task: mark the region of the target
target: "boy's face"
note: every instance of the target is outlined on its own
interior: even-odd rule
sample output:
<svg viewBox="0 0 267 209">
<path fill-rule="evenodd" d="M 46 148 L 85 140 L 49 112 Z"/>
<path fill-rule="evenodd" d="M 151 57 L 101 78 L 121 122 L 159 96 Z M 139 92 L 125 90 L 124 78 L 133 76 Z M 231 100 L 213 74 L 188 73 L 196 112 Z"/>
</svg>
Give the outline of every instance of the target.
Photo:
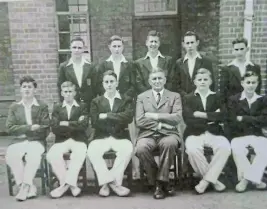
<svg viewBox="0 0 267 209">
<path fill-rule="evenodd" d="M 82 41 L 73 41 L 71 44 L 71 52 L 72 56 L 77 57 L 81 57 L 84 51 L 84 46 Z"/>
<path fill-rule="evenodd" d="M 209 74 L 208 73 L 204 73 L 202 74 L 197 74 L 194 80 L 194 85 L 195 83 L 196 88 L 200 90 L 209 89 L 209 88 L 212 83 L 212 81 Z"/>
<path fill-rule="evenodd" d="M 63 87 L 61 91 L 61 94 L 65 101 L 67 102 L 71 102 L 73 101 L 75 96 L 76 96 L 76 92 L 74 87 L 73 86 L 71 87 Z"/>
<path fill-rule="evenodd" d="M 110 51 L 112 55 L 121 55 L 123 51 L 123 47 L 124 49 L 122 41 L 118 40 L 115 40 L 114 42 L 113 40 L 109 46 Z"/>
<path fill-rule="evenodd" d="M 195 36 L 185 36 L 184 39 L 183 46 L 185 49 L 187 53 L 193 53 L 197 51 L 197 48 L 199 44 L 199 40 L 198 39 L 197 41 Z"/>
<path fill-rule="evenodd" d="M 148 49 L 149 52 L 157 52 L 159 48 L 160 44 L 160 41 L 158 36 L 148 36 L 146 41 L 146 45 Z"/>
<path fill-rule="evenodd" d="M 164 73 L 162 72 L 158 72 L 150 74 L 149 79 L 149 84 L 151 85 L 152 89 L 158 92 L 159 92 L 163 89 L 166 82 L 166 78 Z"/>
<path fill-rule="evenodd" d="M 246 43 L 236 43 L 238 44 L 234 44 L 233 47 L 233 54 L 235 57 L 236 58 L 245 58 L 246 54 L 248 50 L 248 49 L 245 44 Z"/>
<path fill-rule="evenodd" d="M 251 77 L 246 77 L 242 82 L 241 80 L 241 84 L 243 88 L 246 93 L 254 93 L 258 85 L 258 77 L 256 76 L 249 76 Z"/>
<path fill-rule="evenodd" d="M 22 97 L 23 98 L 25 99 L 34 97 L 35 92 L 35 88 L 33 83 L 31 82 L 23 82 L 20 88 L 20 92 Z"/>
<path fill-rule="evenodd" d="M 105 75 L 103 79 L 103 86 L 106 92 L 115 92 L 118 85 L 118 83 L 115 77 L 111 75 Z"/>
</svg>

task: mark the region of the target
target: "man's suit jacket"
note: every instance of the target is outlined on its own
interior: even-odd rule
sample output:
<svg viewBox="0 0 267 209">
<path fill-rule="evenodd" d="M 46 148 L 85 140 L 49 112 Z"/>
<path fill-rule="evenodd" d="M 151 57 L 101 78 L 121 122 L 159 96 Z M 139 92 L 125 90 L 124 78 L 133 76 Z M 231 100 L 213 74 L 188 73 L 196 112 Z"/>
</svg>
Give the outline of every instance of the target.
<svg viewBox="0 0 267 209">
<path fill-rule="evenodd" d="M 69 61 L 69 60 L 65 62 L 60 64 L 57 84 L 58 86 L 59 94 L 60 96 L 61 88 L 61 84 L 66 81 L 70 81 L 74 84 L 76 85 L 76 91 L 77 93 L 75 98 L 78 102 L 81 101 L 85 102 L 87 104 L 88 112 L 89 110 L 92 99 L 96 97 L 96 86 L 95 82 L 96 78 L 95 68 L 90 64 L 84 62 L 83 69 L 82 79 L 82 83 L 81 88 L 78 84 L 78 83 L 74 70 L 73 65 L 68 65 Z"/>
<path fill-rule="evenodd" d="M 168 124 L 176 127 L 182 120 L 182 107 L 181 98 L 178 93 L 172 92 L 166 89 L 164 91 L 161 99 L 159 105 L 156 104 L 155 98 L 151 89 L 137 96 L 136 113 L 136 123 L 140 130 L 139 134 L 138 139 L 143 138 L 150 137 L 156 133 L 159 133 L 166 136 L 174 134 L 178 136 L 178 130 L 176 129 L 171 130 L 163 128 L 159 130 L 158 129 L 159 122 Z M 145 113 L 159 113 L 159 119 L 158 121 L 145 117 Z"/>
<path fill-rule="evenodd" d="M 115 98 L 113 108 L 111 111 L 108 99 L 102 95 L 94 99 L 91 104 L 91 110 L 90 110 L 92 126 L 95 130 L 95 139 L 102 139 L 107 137 L 112 136 L 117 139 L 129 139 L 129 133 L 126 129 L 129 123 L 131 123 L 133 119 L 133 105 L 132 98 L 127 97 L 123 97 L 121 99 Z M 107 113 L 107 119 L 99 119 L 100 113 Z"/>
<path fill-rule="evenodd" d="M 133 63 L 128 61 L 127 63 L 122 62 L 121 65 L 120 72 L 118 80 L 119 84 L 117 89 L 121 95 L 127 96 L 132 98 L 135 97 L 135 76 L 133 68 Z M 97 83 L 96 90 L 98 95 L 103 95 L 105 91 L 102 84 L 103 78 L 103 73 L 109 70 L 110 70 L 114 71 L 113 64 L 111 61 L 105 61 L 101 63 L 100 64 L 97 69 Z"/>
<path fill-rule="evenodd" d="M 220 100 L 219 95 L 215 94 L 210 94 L 207 98 L 206 107 L 205 111 L 199 94 L 194 91 L 184 96 L 183 103 L 184 110 L 183 113 L 184 120 L 187 125 L 184 134 L 184 139 L 191 135 L 195 135 L 196 136 L 200 135 L 206 131 L 208 131 L 215 135 L 224 135 L 223 129 L 219 123 L 223 123 L 225 121 L 226 109 L 224 104 Z M 196 111 L 198 111 L 207 113 L 207 119 L 197 118 L 192 114 Z M 220 110 L 220 112 L 216 112 L 216 110 Z"/>
<path fill-rule="evenodd" d="M 152 68 L 152 66 L 149 57 L 145 59 L 144 57 L 135 61 L 136 77 L 136 87 L 137 95 L 146 91 L 147 89 L 148 91 L 151 87 L 148 81 L 149 77 L 149 73 L 151 72 Z M 165 58 L 159 57 L 158 60 L 158 67 L 165 71 L 167 80 L 166 84 L 166 88 L 170 90 L 172 90 L 170 74 L 173 70 L 172 70 L 174 66 L 174 61 L 171 56 L 166 56 L 164 55 Z"/>
<path fill-rule="evenodd" d="M 31 125 L 28 125 L 26 119 L 24 107 L 22 104 L 14 103 L 10 106 L 6 123 L 7 130 L 9 134 L 18 136 L 22 135 L 26 135 L 26 138 L 15 138 L 13 142 L 18 142 L 26 139 L 27 140 L 31 140 L 29 141 L 36 140 L 42 142 L 44 142 L 48 134 L 48 131 L 50 126 L 50 122 L 48 108 L 47 104 L 39 100 L 37 100 L 39 106 L 37 106 L 33 105 L 31 109 L 32 120 L 32 124 L 37 124 L 41 126 L 40 130 L 35 131 L 31 131 Z"/>
<path fill-rule="evenodd" d="M 222 67 L 222 69 L 221 74 L 222 72 L 221 80 L 222 78 L 221 92 L 222 98 L 224 98 L 226 103 L 229 97 L 239 93 L 243 91 L 243 87 L 241 85 L 241 77 L 239 69 L 234 65 L 229 65 Z M 262 82 L 260 66 L 256 64 L 252 63 L 254 64 L 254 66 L 249 64 L 246 68 L 246 71 L 253 71 L 259 75 L 259 84 L 256 90 L 256 93 L 259 94 L 261 93 L 261 88 Z"/>
<path fill-rule="evenodd" d="M 55 134 L 56 138 L 55 142 L 61 142 L 71 138 L 77 141 L 81 141 L 87 143 L 87 137 L 85 131 L 87 129 L 88 125 L 88 111 L 85 103 L 79 103 L 79 106 L 73 106 L 71 110 L 70 117 L 68 120 L 68 116 L 66 107 L 62 107 L 62 103 L 58 103 L 54 105 L 52 115 L 52 132 Z M 59 125 L 60 121 L 68 121 L 70 125 L 66 126 L 61 126 Z M 80 116 L 84 116 L 84 120 L 79 120 Z"/>
<path fill-rule="evenodd" d="M 267 126 L 267 96 L 261 97 L 257 99 L 254 103 L 253 102 L 250 109 L 246 99 L 240 100 L 241 96 L 241 93 L 240 93 L 230 97 L 228 101 L 228 121 L 226 129 L 230 138 L 231 139 L 237 137 L 250 135 L 263 136 L 262 129 L 263 128 Z M 236 120 L 237 115 L 238 116 L 242 116 L 243 120 L 240 122 Z"/>
<path fill-rule="evenodd" d="M 196 60 L 193 72 L 192 78 L 190 77 L 188 65 L 188 60 L 184 60 L 184 58 L 182 58 L 178 59 L 172 73 L 171 74 L 173 90 L 175 92 L 179 92 L 182 97 L 187 94 L 190 93 L 196 89 L 194 88 L 196 88 L 194 84 L 193 79 L 198 69 L 203 68 L 204 68 L 208 69 L 211 73 L 213 80 L 214 81 L 214 74 L 212 66 L 212 62 L 206 57 L 202 55 L 201 54 L 201 58 L 196 57 Z M 213 92 L 214 91 L 215 85 L 214 86 L 215 81 L 213 83 L 210 88 Z"/>
</svg>

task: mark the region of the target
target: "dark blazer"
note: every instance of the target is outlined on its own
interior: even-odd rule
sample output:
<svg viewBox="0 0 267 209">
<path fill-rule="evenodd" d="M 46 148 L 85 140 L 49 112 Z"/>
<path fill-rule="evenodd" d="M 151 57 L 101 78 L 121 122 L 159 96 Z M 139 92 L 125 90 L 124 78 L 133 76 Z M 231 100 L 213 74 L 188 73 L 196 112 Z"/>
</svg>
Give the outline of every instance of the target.
<svg viewBox="0 0 267 209">
<path fill-rule="evenodd" d="M 180 95 L 178 93 L 172 92 L 166 89 L 164 91 L 161 99 L 159 105 L 156 104 L 155 98 L 151 89 L 144 92 L 137 97 L 136 112 L 136 124 L 140 129 L 138 139 L 143 138 L 150 137 L 155 134 L 159 133 L 166 136 L 171 135 L 179 135 L 178 130 L 176 129 L 171 130 L 163 128 L 157 131 L 157 128 L 160 122 L 169 124 L 176 127 L 182 120 L 182 104 Z M 144 116 L 146 112 L 155 113 L 159 113 L 159 119 L 158 121 L 148 118 Z"/>
<path fill-rule="evenodd" d="M 110 108 L 109 101 L 103 95 L 94 99 L 91 104 L 91 110 L 90 110 L 92 126 L 95 130 L 95 139 L 102 139 L 107 137 L 112 136 L 117 139 L 129 139 L 129 132 L 125 129 L 128 128 L 128 124 L 132 122 L 133 118 L 133 108 L 132 99 L 127 97 L 122 97 L 122 99 L 115 98 L 115 99 L 112 111 Z M 107 113 L 107 119 L 99 119 L 99 113 Z"/>
<path fill-rule="evenodd" d="M 146 91 L 147 90 L 151 89 L 151 87 L 148 81 L 149 77 L 149 73 L 151 72 L 152 68 L 149 58 L 149 57 L 145 59 L 145 57 L 144 57 L 135 61 L 136 77 L 136 87 L 137 95 Z M 165 58 L 159 57 L 158 60 L 158 67 L 159 67 L 166 72 L 167 81 L 165 86 L 166 86 L 167 89 L 172 90 L 170 75 L 170 74 L 173 70 L 172 69 L 174 66 L 175 61 L 170 56 L 166 56 L 164 55 Z"/>
<path fill-rule="evenodd" d="M 132 97 L 132 98 L 135 97 L 135 76 L 133 68 L 133 63 L 128 61 L 127 63 L 123 62 L 121 64 L 120 72 L 118 80 L 119 84 L 117 89 L 121 95 Z M 97 85 L 95 90 L 96 90 L 98 95 L 103 95 L 105 91 L 102 84 L 103 77 L 103 73 L 109 70 L 110 70 L 114 71 L 113 64 L 111 61 L 105 61 L 101 63 L 100 64 L 97 69 Z"/>
<path fill-rule="evenodd" d="M 18 142 L 26 139 L 27 140 L 35 140 L 44 142 L 48 134 L 50 123 L 48 108 L 47 104 L 39 100 L 37 100 L 39 106 L 37 106 L 33 105 L 31 110 L 32 118 L 32 124 L 37 124 L 41 126 L 40 130 L 35 131 L 31 131 L 31 125 L 28 125 L 26 121 L 24 106 L 22 104 L 14 103 L 10 106 L 6 123 L 7 130 L 10 135 L 20 136 L 21 135 L 25 134 L 27 138 L 22 139 L 20 140 L 19 138 L 15 138 L 13 142 Z"/>
<path fill-rule="evenodd" d="M 180 93 L 182 97 L 187 94 L 195 90 L 195 86 L 193 82 L 193 79 L 198 69 L 202 68 L 206 68 L 207 69 L 211 72 L 213 80 L 214 81 L 214 74 L 212 66 L 212 62 L 206 57 L 202 55 L 201 54 L 201 58 L 196 57 L 196 60 L 193 72 L 192 79 L 190 76 L 188 66 L 188 61 L 183 58 L 178 59 L 171 75 L 172 81 L 173 91 L 176 92 Z M 210 88 L 213 92 L 215 87 L 215 82 L 213 82 L 213 83 Z"/>
<path fill-rule="evenodd" d="M 87 137 L 85 131 L 87 129 L 88 125 L 88 111 L 85 103 L 79 103 L 79 106 L 73 106 L 71 110 L 70 119 L 68 119 L 67 111 L 66 107 L 62 107 L 62 103 L 58 103 L 54 105 L 52 115 L 52 132 L 55 134 L 56 138 L 55 142 L 62 142 L 70 138 L 71 138 L 77 141 L 81 141 L 87 143 Z M 69 122 L 69 126 L 61 126 L 59 125 L 60 121 L 67 121 Z M 84 120 L 79 120 L 80 116 L 84 116 Z"/>
<path fill-rule="evenodd" d="M 241 85 L 241 77 L 239 69 L 234 65 L 229 65 L 222 67 L 222 74 L 221 78 L 222 80 L 221 85 L 221 89 L 220 91 L 222 96 L 225 100 L 225 102 L 227 102 L 226 100 L 230 97 L 243 91 L 243 87 Z M 252 63 L 254 64 L 254 66 L 249 64 L 246 68 L 246 71 L 252 71 L 256 72 L 259 76 L 259 84 L 256 90 L 256 93 L 259 94 L 261 93 L 261 88 L 262 82 L 260 66 L 256 64 Z"/>
<path fill-rule="evenodd" d="M 199 94 L 194 92 L 192 92 L 189 94 L 184 96 L 183 105 L 184 109 L 183 114 L 184 120 L 187 126 L 186 127 L 184 134 L 184 139 L 191 135 L 195 135 L 196 136 L 200 135 L 206 131 L 208 131 L 213 134 L 216 135 L 224 135 L 222 128 L 219 124 L 225 121 L 225 115 L 226 113 L 224 104 L 220 102 L 220 98 L 219 95 L 215 94 L 210 94 L 207 98 L 206 109 L 205 111 Z M 197 118 L 192 115 L 196 111 L 207 112 L 207 119 Z M 221 112 L 216 112 L 219 108 Z"/>
<path fill-rule="evenodd" d="M 237 137 L 250 135 L 263 136 L 262 132 L 262 128 L 267 126 L 267 96 L 261 97 L 257 99 L 254 103 L 253 102 L 250 109 L 246 99 L 240 101 L 241 95 L 243 93 L 239 93 L 230 97 L 228 100 L 228 120 L 227 127 L 226 127 L 229 134 L 230 139 Z M 237 115 L 238 116 L 243 116 L 243 120 L 240 122 L 236 120 Z"/>
<path fill-rule="evenodd" d="M 73 67 L 73 65 L 68 65 L 69 61 L 68 59 L 66 62 L 60 64 L 58 76 L 58 80 L 57 85 L 58 85 L 59 95 L 61 95 L 61 84 L 66 81 L 70 81 L 76 85 L 76 91 L 77 93 L 75 98 L 77 102 L 81 101 L 85 102 L 87 105 L 88 111 L 89 111 L 91 100 L 96 97 L 96 91 L 95 93 L 96 87 L 95 81 L 96 79 L 96 75 L 94 66 L 90 64 L 86 63 L 84 64 L 83 68 L 82 83 L 81 88 L 78 84 L 78 83 Z M 61 102 L 63 100 L 62 96 L 61 98 Z"/>
</svg>

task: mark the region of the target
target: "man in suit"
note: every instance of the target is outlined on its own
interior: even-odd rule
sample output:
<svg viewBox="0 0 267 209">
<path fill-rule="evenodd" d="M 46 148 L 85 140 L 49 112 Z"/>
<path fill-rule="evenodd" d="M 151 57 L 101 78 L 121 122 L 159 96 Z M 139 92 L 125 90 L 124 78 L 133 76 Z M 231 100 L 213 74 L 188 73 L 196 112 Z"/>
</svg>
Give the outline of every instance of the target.
<svg viewBox="0 0 267 209">
<path fill-rule="evenodd" d="M 166 86 L 170 91 L 172 88 L 170 81 L 172 80 L 169 77 L 171 71 L 172 73 L 172 69 L 174 65 L 174 61 L 173 61 L 172 57 L 163 55 L 161 53 L 159 50 L 160 44 L 160 37 L 159 32 L 158 32 L 154 30 L 148 33 L 146 41 L 146 44 L 148 51 L 145 57 L 139 59 L 135 61 L 136 75 L 136 88 L 137 94 L 143 93 L 145 91 L 151 88 L 148 81 L 149 75 L 153 68 L 157 68 L 158 67 L 164 70 L 167 77 L 167 81 Z"/>
<path fill-rule="evenodd" d="M 262 177 L 267 164 L 267 154 L 266 150 L 267 144 L 267 139 L 262 132 L 262 128 L 267 126 L 267 96 L 262 96 L 256 93 L 256 90 L 259 83 L 259 75 L 254 71 L 246 71 L 245 75 L 242 78 L 241 84 L 244 90 L 242 92 L 230 97 L 228 101 L 229 119 L 228 128 L 230 131 L 231 144 L 233 156 L 237 169 L 238 178 L 239 182 L 236 186 L 236 192 L 244 192 L 250 182 L 256 185 L 256 189 L 266 189 L 266 183 L 262 182 Z M 255 156 L 251 164 L 247 157 L 248 151 L 248 147 L 254 148 Z"/>
<path fill-rule="evenodd" d="M 12 170 L 16 183 L 19 187 L 19 191 L 16 197 L 17 201 L 23 201 L 29 198 L 32 198 L 36 196 L 36 188 L 33 183 L 33 180 L 39 167 L 41 161 L 42 155 L 45 151 L 45 142 L 50 124 L 49 119 L 48 106 L 35 98 L 35 91 L 37 87 L 36 81 L 31 76 L 26 76 L 20 79 L 20 91 L 22 99 L 19 103 L 14 103 L 10 106 L 6 123 L 9 134 L 18 136 L 10 146 L 8 146 L 6 154 L 6 163 Z"/>
<path fill-rule="evenodd" d="M 61 84 L 66 81 L 69 81 L 76 85 L 76 91 L 77 93 L 75 97 L 76 100 L 85 102 L 89 112 L 91 100 L 96 96 L 96 91 L 95 93 L 96 88 L 95 83 L 96 78 L 95 75 L 95 68 L 83 57 L 84 47 L 84 41 L 81 37 L 77 37 L 71 40 L 71 58 L 68 60 L 60 64 L 57 83 L 60 97 L 61 95 Z"/>
<path fill-rule="evenodd" d="M 111 188 L 118 196 L 125 196 L 129 195 L 130 191 L 128 188 L 122 186 L 124 172 L 132 156 L 133 148 L 131 141 L 129 139 L 129 133 L 126 129 L 133 118 L 133 108 L 132 99 L 128 97 L 125 97 L 119 93 L 116 89 L 118 85 L 117 76 L 114 71 L 108 70 L 103 75 L 103 86 L 106 92 L 102 96 L 95 98 L 92 102 L 91 107 L 92 127 L 95 128 L 95 136 L 93 141 L 89 144 L 87 153 L 97 176 L 98 183 L 101 187 L 99 195 L 104 197 L 109 196 Z M 105 161 L 103 158 L 103 154 L 111 150 L 116 151 L 116 157 L 112 169 L 108 169 Z"/>
<path fill-rule="evenodd" d="M 180 95 L 177 93 L 172 92 L 164 88 L 166 81 L 165 71 L 159 68 L 155 68 L 149 74 L 149 81 L 148 81 L 152 88 L 137 96 L 136 113 L 136 122 L 140 130 L 137 140 L 136 151 L 137 156 L 142 163 L 146 172 L 148 179 L 150 185 L 156 185 L 154 196 L 155 199 L 161 199 L 165 198 L 165 192 L 171 192 L 166 190 L 169 179 L 169 169 L 173 162 L 180 139 L 177 129 L 177 125 L 182 121 L 182 107 Z M 159 167 L 154 159 L 153 152 L 155 149 L 159 149 L 160 154 L 159 159 Z"/>
<path fill-rule="evenodd" d="M 195 91 L 195 86 L 193 80 L 197 70 L 201 68 L 203 68 L 208 69 L 211 73 L 212 78 L 214 81 L 214 75 L 212 67 L 212 62 L 204 56 L 200 54 L 197 50 L 200 41 L 198 35 L 193 32 L 189 31 L 187 32 L 186 32 L 183 38 L 183 46 L 186 52 L 185 56 L 177 60 L 170 77 L 173 80 L 169 82 L 171 82 L 173 91 L 178 92 L 179 92 L 182 97 L 186 94 L 191 93 L 194 89 Z M 214 84 L 212 84 L 210 88 L 214 91 Z"/>
<path fill-rule="evenodd" d="M 52 117 L 52 130 L 56 137 L 54 146 L 52 146 L 47 154 L 47 160 L 51 165 L 52 169 L 59 181 L 60 185 L 59 187 L 50 192 L 51 198 L 58 198 L 64 195 L 64 194 L 69 188 L 73 196 L 76 197 L 81 193 L 81 189 L 77 186 L 77 182 L 80 169 L 81 169 L 85 159 L 87 150 L 87 137 L 85 131 L 88 125 L 88 113 L 87 108 L 85 103 L 79 103 L 74 99 L 76 94 L 75 85 L 69 81 L 65 81 L 65 82 L 61 84 L 61 94 L 64 99 L 62 103 L 55 104 L 53 108 Z M 71 152 L 70 157 L 70 161 L 67 170 L 66 164 L 63 158 L 63 154 Z"/>
<path fill-rule="evenodd" d="M 183 114 L 185 122 L 187 126 L 185 130 L 184 137 L 186 141 L 185 145 L 189 160 L 195 172 L 202 177 L 201 181 L 195 187 L 196 192 L 200 194 L 204 193 L 208 186 L 211 183 L 215 190 L 220 192 L 226 189 L 225 185 L 218 180 L 219 177 L 231 153 L 231 146 L 224 134 L 223 130 L 220 124 L 224 122 L 224 117 L 226 113 L 224 105 L 220 102 L 219 95 L 209 89 L 212 83 L 212 79 L 210 71 L 204 68 L 200 68 L 196 73 L 194 77 L 194 83 L 196 87 L 196 90 L 184 96 L 184 101 L 183 105 L 184 109 Z M 210 163 L 209 164 L 204 154 L 204 145 L 212 148 L 214 154 Z"/>
<path fill-rule="evenodd" d="M 111 70 L 115 72 L 118 78 L 118 92 L 122 95 L 123 95 L 134 98 L 135 94 L 135 81 L 132 62 L 127 61 L 123 54 L 124 44 L 122 38 L 116 35 L 115 35 L 110 38 L 109 42 L 108 47 L 111 53 L 110 57 L 105 61 L 101 63 L 98 67 L 97 74 L 97 87 L 96 92 L 97 90 L 99 95 L 102 95 L 105 91 L 102 84 L 103 80 L 103 73 L 109 70 Z"/>
<path fill-rule="evenodd" d="M 221 90 L 222 96 L 225 100 L 226 101 L 230 96 L 234 95 L 243 91 L 243 88 L 241 84 L 241 79 L 245 74 L 248 71 L 253 71 L 257 73 L 259 77 L 259 81 L 258 85 L 256 89 L 256 93 L 259 94 L 261 93 L 261 85 L 262 81 L 261 76 L 261 71 L 260 66 L 247 59 L 246 56 L 247 52 L 249 51 L 248 42 L 245 38 L 238 38 L 232 41 L 234 60 L 229 63 L 228 65 L 223 67 L 222 70 L 222 83 Z"/>
</svg>

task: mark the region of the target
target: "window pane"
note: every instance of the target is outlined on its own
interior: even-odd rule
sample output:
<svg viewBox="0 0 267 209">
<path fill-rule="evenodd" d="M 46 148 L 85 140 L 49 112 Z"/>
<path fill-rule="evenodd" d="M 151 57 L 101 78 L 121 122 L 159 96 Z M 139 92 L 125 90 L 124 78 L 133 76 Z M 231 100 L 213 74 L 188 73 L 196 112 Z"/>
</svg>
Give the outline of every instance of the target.
<svg viewBox="0 0 267 209">
<path fill-rule="evenodd" d="M 59 41 L 60 49 L 69 49 L 70 45 L 70 34 L 59 34 Z"/>
<path fill-rule="evenodd" d="M 86 4 L 85 6 L 81 5 L 80 7 L 79 5 L 79 11 L 87 11 L 88 10 L 88 6 Z"/>
<path fill-rule="evenodd" d="M 68 18 L 71 18 L 67 15 L 58 15 L 58 25 L 59 31 L 70 31 L 70 19 Z"/>
<path fill-rule="evenodd" d="M 69 10 L 68 6 L 68 2 L 65 0 L 56 0 L 56 11 L 68 11 Z"/>
<path fill-rule="evenodd" d="M 78 0 L 68 0 L 69 5 L 77 5 L 78 4 Z M 67 0 L 65 0 L 65 1 L 66 1 Z"/>
<path fill-rule="evenodd" d="M 157 12 L 161 14 L 172 12 L 172 13 L 176 13 L 177 11 L 177 0 L 135 0 L 135 12 L 136 14 L 141 13 L 145 14 L 144 13 L 148 12 L 147 15 L 149 15 L 149 11 L 151 13 L 157 13 Z"/>
<path fill-rule="evenodd" d="M 69 11 L 72 12 L 78 12 L 78 6 L 69 6 Z"/>
<path fill-rule="evenodd" d="M 81 4 L 88 4 L 88 0 L 78 0 L 78 3 Z"/>
</svg>

